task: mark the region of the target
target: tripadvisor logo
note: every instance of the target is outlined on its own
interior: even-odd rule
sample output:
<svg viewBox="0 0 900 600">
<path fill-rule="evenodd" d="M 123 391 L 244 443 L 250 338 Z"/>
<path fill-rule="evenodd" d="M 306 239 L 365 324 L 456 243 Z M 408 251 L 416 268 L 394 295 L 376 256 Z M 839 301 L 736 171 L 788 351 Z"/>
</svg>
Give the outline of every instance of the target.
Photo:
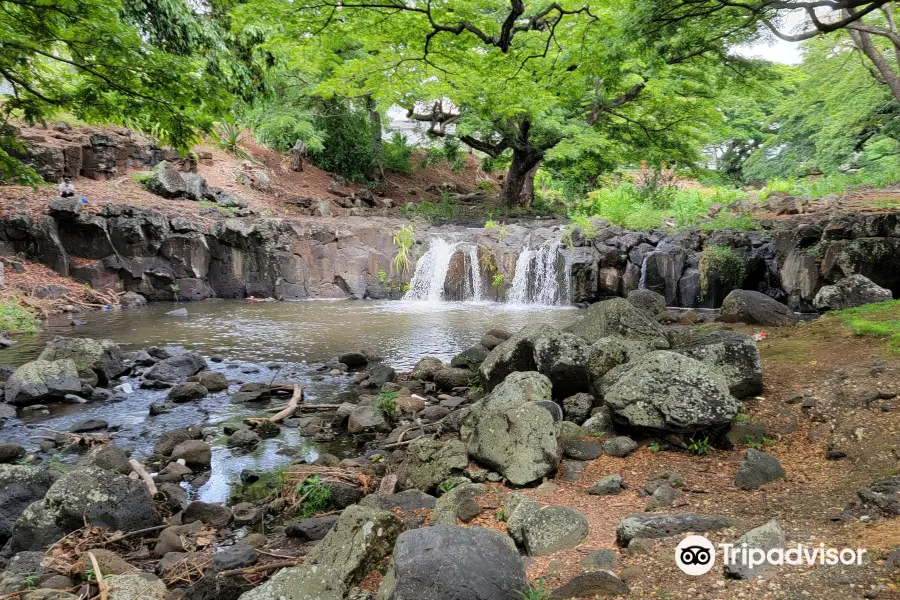
<svg viewBox="0 0 900 600">
<path fill-rule="evenodd" d="M 810 566 L 818 564 L 828 566 L 841 565 L 861 565 L 863 556 L 868 551 L 863 548 L 826 548 L 823 543 L 816 546 L 807 546 L 800 544 L 791 548 L 777 548 L 769 549 L 753 548 L 745 544 L 717 544 L 722 553 L 723 564 L 727 566 L 743 565 L 751 569 L 764 565 L 782 566 L 786 564 L 792 566 L 805 565 Z M 694 535 L 683 539 L 676 548 L 675 557 L 676 564 L 681 571 L 692 576 L 698 576 L 707 573 L 714 567 L 716 560 L 716 548 L 706 537 Z"/>
</svg>

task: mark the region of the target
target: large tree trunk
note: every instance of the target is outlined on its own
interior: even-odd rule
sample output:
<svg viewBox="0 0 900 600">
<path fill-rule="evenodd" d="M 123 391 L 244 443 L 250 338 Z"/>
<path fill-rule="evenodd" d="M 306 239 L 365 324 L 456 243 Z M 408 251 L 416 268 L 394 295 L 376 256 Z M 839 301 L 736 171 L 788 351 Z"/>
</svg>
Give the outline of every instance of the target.
<svg viewBox="0 0 900 600">
<path fill-rule="evenodd" d="M 511 165 L 501 192 L 501 200 L 503 204 L 510 207 L 521 206 L 530 206 L 534 197 L 534 176 L 543 156 L 543 152 L 529 148 L 522 150 L 518 149 L 514 150 Z"/>
<path fill-rule="evenodd" d="M 855 46 L 871 61 L 881 77 L 883 82 L 891 91 L 896 100 L 900 101 L 900 75 L 896 69 L 878 48 L 874 42 L 869 32 L 856 29 L 851 26 L 847 30 Z M 845 17 L 850 16 L 849 12 L 845 10 L 843 13 Z M 891 25 L 894 25 L 891 19 Z"/>
</svg>

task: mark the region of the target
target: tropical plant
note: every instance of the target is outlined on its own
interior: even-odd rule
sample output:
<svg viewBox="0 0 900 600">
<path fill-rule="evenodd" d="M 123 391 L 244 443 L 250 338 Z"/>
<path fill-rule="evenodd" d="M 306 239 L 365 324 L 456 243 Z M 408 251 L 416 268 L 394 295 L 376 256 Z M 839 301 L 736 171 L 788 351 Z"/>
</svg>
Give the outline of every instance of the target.
<svg viewBox="0 0 900 600">
<path fill-rule="evenodd" d="M 408 276 L 411 262 L 410 257 L 411 248 L 415 243 L 415 235 L 412 225 L 407 225 L 400 228 L 393 236 L 393 240 L 397 250 L 391 264 L 393 272 L 399 277 L 402 283 L 405 276 Z"/>
<path fill-rule="evenodd" d="M 397 416 L 397 404 L 396 400 L 399 395 L 397 391 L 382 391 L 374 402 L 373 405 L 380 410 L 391 420 L 395 420 Z"/>
<path fill-rule="evenodd" d="M 244 127 L 232 122 L 224 121 L 217 124 L 216 130 L 217 146 L 229 153 L 241 159 L 250 159 L 250 154 L 240 146 L 244 140 Z"/>
<path fill-rule="evenodd" d="M 297 485 L 296 492 L 299 497 L 300 513 L 303 518 L 307 518 L 326 511 L 329 505 L 331 497 L 331 490 L 321 479 L 320 475 L 317 474 L 305 479 Z"/>
<path fill-rule="evenodd" d="M 697 455 L 704 455 L 709 454 L 712 450 L 708 436 L 701 438 L 689 438 L 688 451 Z"/>
</svg>

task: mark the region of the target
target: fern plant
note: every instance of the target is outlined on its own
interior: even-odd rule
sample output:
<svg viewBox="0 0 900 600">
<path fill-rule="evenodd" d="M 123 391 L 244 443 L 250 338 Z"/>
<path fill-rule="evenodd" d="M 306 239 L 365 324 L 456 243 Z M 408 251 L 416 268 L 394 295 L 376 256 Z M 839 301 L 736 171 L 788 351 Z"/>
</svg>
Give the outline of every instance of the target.
<svg viewBox="0 0 900 600">
<path fill-rule="evenodd" d="M 229 153 L 241 159 L 250 159 L 249 153 L 241 147 L 244 135 L 243 127 L 231 122 L 220 122 L 216 127 L 217 146 Z"/>
</svg>

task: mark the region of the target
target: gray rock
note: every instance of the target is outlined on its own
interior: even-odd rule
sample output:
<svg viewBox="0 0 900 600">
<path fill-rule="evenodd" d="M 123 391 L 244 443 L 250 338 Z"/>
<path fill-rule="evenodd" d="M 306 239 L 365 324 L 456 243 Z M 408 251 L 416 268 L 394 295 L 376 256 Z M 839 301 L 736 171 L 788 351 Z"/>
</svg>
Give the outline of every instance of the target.
<svg viewBox="0 0 900 600">
<path fill-rule="evenodd" d="M 857 489 L 857 495 L 864 505 L 877 509 L 889 517 L 900 516 L 900 475 L 895 475 L 876 479 L 870 486 L 862 487 Z"/>
<path fill-rule="evenodd" d="M 645 506 L 645 511 L 650 511 L 673 506 L 677 496 L 676 492 L 671 486 L 665 485 L 657 488 L 652 494 Z"/>
<path fill-rule="evenodd" d="M 75 363 L 77 370 L 93 370 L 99 378 L 101 383 L 107 383 L 128 370 L 124 363 L 124 354 L 117 344 L 108 339 L 96 340 L 88 338 L 67 338 L 58 336 L 49 342 L 39 357 L 39 360 L 54 361 L 65 359 L 72 359 Z"/>
<path fill-rule="evenodd" d="M 148 381 L 159 382 L 170 384 L 174 384 L 182 381 L 204 369 L 208 366 L 205 359 L 197 353 L 190 352 L 166 358 L 157 363 L 148 370 L 144 375 L 144 379 Z"/>
<path fill-rule="evenodd" d="M 22 465 L 0 465 L 0 545 L 4 544 L 11 536 L 14 523 L 31 503 L 41 500 L 50 488 L 56 478 L 56 474 L 49 470 Z"/>
<path fill-rule="evenodd" d="M 557 330 L 547 325 L 540 324 L 536 325 L 529 325 L 493 349 L 478 369 L 484 381 L 484 390 L 489 392 L 505 380 L 507 376 L 515 372 L 536 371 L 536 366 L 534 356 L 534 344 L 538 338 L 554 334 Z"/>
<path fill-rule="evenodd" d="M 642 515 L 630 516 L 622 520 L 617 527 L 617 542 L 620 547 L 628 546 L 630 541 L 636 538 L 645 538 L 654 539 L 674 536 L 689 532 L 702 533 L 732 527 L 739 523 L 735 520 L 727 517 L 689 513 L 674 515 Z"/>
<path fill-rule="evenodd" d="M 891 290 L 879 286 L 863 275 L 855 274 L 840 280 L 836 284 L 822 287 L 816 295 L 813 301 L 815 308 L 820 311 L 831 310 L 838 310 L 891 300 L 893 296 Z"/>
<path fill-rule="evenodd" d="M 226 445 L 231 448 L 251 449 L 257 446 L 261 440 L 258 434 L 248 429 L 241 428 L 234 432 L 228 439 Z"/>
<path fill-rule="evenodd" d="M 61 398 L 68 394 L 77 394 L 81 392 L 82 384 L 80 380 L 75 362 L 69 358 L 55 361 L 47 361 L 39 360 L 26 363 L 17 368 L 4 384 L 4 402 L 18 406 L 26 406 L 35 404 L 54 398 Z"/>
<path fill-rule="evenodd" d="M 154 447 L 154 454 L 164 457 L 170 456 L 175 447 L 181 443 L 190 440 L 199 440 L 202 436 L 201 428 L 197 427 L 186 427 L 167 431 L 162 434 Z"/>
<path fill-rule="evenodd" d="M 152 499 L 144 483 L 97 467 L 90 467 L 68 473 L 59 478 L 49 489 L 43 499 L 30 505 L 14 524 L 12 535 L 12 547 L 16 550 L 36 550 L 42 548 L 86 524 L 109 529 L 127 532 L 159 525 L 162 520 L 153 505 Z"/>
<path fill-rule="evenodd" d="M 204 199 L 208 193 L 208 186 L 206 180 L 201 176 L 195 173 L 187 172 L 180 174 L 185 184 L 185 197 L 191 200 L 200 201 Z"/>
<path fill-rule="evenodd" d="M 629 292 L 626 298 L 629 303 L 641 310 L 650 317 L 654 317 L 667 309 L 666 300 L 664 296 L 651 290 L 633 290 Z"/>
<path fill-rule="evenodd" d="M 392 513 L 376 509 L 353 506 L 343 512 L 335 526 L 317 546 L 305 556 L 304 565 L 283 569 L 265 583 L 243 594 L 240 600 L 271 600 L 275 599 L 292 600 L 345 600 L 352 587 L 356 585 L 391 552 L 402 527 L 401 521 Z"/>
<path fill-rule="evenodd" d="M 399 509 L 405 512 L 426 509 L 430 510 L 435 508 L 437 499 L 435 497 L 420 491 L 421 490 L 406 490 L 393 494 L 376 493 L 366 496 L 360 503 L 361 506 L 377 508 L 383 510 L 390 511 L 394 509 Z"/>
<path fill-rule="evenodd" d="M 439 441 L 420 437 L 407 446 L 405 468 L 403 469 L 405 486 L 427 492 L 434 490 L 439 484 L 449 478 L 460 474 L 468 465 L 468 458 L 465 444 L 458 440 Z"/>
<path fill-rule="evenodd" d="M 139 293 L 128 291 L 120 297 L 120 305 L 124 308 L 141 308 L 147 306 L 147 301 L 145 297 Z"/>
<path fill-rule="evenodd" d="M 593 410 L 591 415 L 580 427 L 586 434 L 599 437 L 611 435 L 615 435 L 613 421 L 609 408 L 604 406 Z"/>
<path fill-rule="evenodd" d="M 454 356 L 449 366 L 456 368 L 466 368 L 474 370 L 486 359 L 490 351 L 489 349 L 479 344 L 477 344 Z"/>
<path fill-rule="evenodd" d="M 778 521 L 773 519 L 762 525 L 751 530 L 739 538 L 735 544 L 736 549 L 745 545 L 749 548 L 760 549 L 767 553 L 774 548 L 784 549 L 787 545 L 785 535 Z M 767 563 L 751 568 L 747 565 L 737 562 L 726 566 L 725 571 L 728 576 L 738 579 L 749 580 L 755 578 L 772 566 Z"/>
<path fill-rule="evenodd" d="M 377 600 L 518 600 L 528 587 L 523 564 L 518 554 L 511 546 L 507 537 L 495 531 L 478 527 L 464 528 L 454 525 L 438 525 L 405 532 L 398 538 L 392 567 L 378 593 Z"/>
<path fill-rule="evenodd" d="M 569 439 L 565 439 L 562 443 L 565 456 L 576 460 L 583 461 L 594 460 L 600 457 L 603 452 L 603 443 L 599 441 L 586 441 Z"/>
<path fill-rule="evenodd" d="M 426 356 L 418 361 L 410 374 L 410 379 L 415 379 L 428 381 L 432 381 L 436 373 L 446 367 L 444 363 L 438 358 Z"/>
<path fill-rule="evenodd" d="M 167 161 L 161 161 L 154 169 L 152 177 L 147 182 L 147 188 L 150 192 L 168 199 L 177 198 L 184 196 L 187 190 L 186 183 L 181 174 L 172 164 Z"/>
<path fill-rule="evenodd" d="M 457 525 L 457 519 L 465 521 L 481 513 L 482 509 L 475 500 L 475 498 L 488 492 L 488 488 L 484 484 L 461 483 L 450 490 L 437 499 L 432 516 L 432 524 Z"/>
<path fill-rule="evenodd" d="M 108 585 L 108 600 L 162 600 L 166 597 L 167 591 L 165 584 L 153 575 L 145 574 L 126 574 L 110 578 Z"/>
<path fill-rule="evenodd" d="M 217 552 L 210 567 L 215 574 L 224 571 L 247 567 L 256 563 L 259 558 L 259 554 L 256 549 L 248 545 L 239 543 L 224 548 Z"/>
<path fill-rule="evenodd" d="M 615 418 L 620 419 L 631 426 L 678 433 L 693 433 L 700 430 L 727 426 L 738 412 L 738 403 L 731 395 L 727 381 L 701 362 L 672 352 L 658 351 L 643 356 L 628 367 L 605 391 L 604 402 L 613 412 Z"/>
<path fill-rule="evenodd" d="M 614 495 L 619 493 L 627 487 L 621 475 L 615 474 L 604 477 L 588 489 L 588 493 L 592 495 L 604 496 L 609 495 Z"/>
<path fill-rule="evenodd" d="M 563 400 L 562 405 L 566 420 L 573 422 L 577 424 L 582 424 L 589 417 L 594 404 L 594 397 L 586 393 L 579 393 L 568 397 Z"/>
<path fill-rule="evenodd" d="M 583 558 L 581 563 L 584 568 L 588 570 L 615 570 L 618 564 L 618 552 L 611 549 L 601 549 L 592 552 Z"/>
<path fill-rule="evenodd" d="M 537 338 L 534 343 L 534 357 L 536 370 L 549 378 L 553 386 L 553 395 L 559 398 L 564 398 L 580 392 L 586 392 L 590 385 L 588 366 L 588 361 L 590 350 L 590 344 L 582 338 L 570 333 L 556 332 Z"/>
<path fill-rule="evenodd" d="M 224 528 L 231 524 L 234 519 L 234 516 L 230 508 L 219 504 L 196 501 L 192 501 L 182 514 L 182 521 L 185 525 L 199 521 L 206 525 L 218 529 Z"/>
<path fill-rule="evenodd" d="M 596 570 L 576 575 L 564 585 L 554 590 L 549 596 L 553 599 L 586 598 L 605 597 L 617 597 L 626 595 L 630 592 L 628 585 L 611 572 L 606 570 Z"/>
<path fill-rule="evenodd" d="M 623 458 L 634 452 L 638 448 L 638 444 L 633 440 L 626 436 L 620 436 L 609 440 L 604 443 L 604 450 L 608 455 L 616 457 Z"/>
<path fill-rule="evenodd" d="M 189 316 L 188 310 L 185 308 L 180 308 L 169 311 L 165 313 L 167 316 L 178 317 L 185 317 Z"/>
<path fill-rule="evenodd" d="M 288 537 L 297 538 L 303 541 L 317 541 L 323 539 L 338 521 L 338 515 L 328 515 L 330 516 L 314 517 L 295 521 L 289 524 L 285 529 L 285 533 Z"/>
<path fill-rule="evenodd" d="M 717 331 L 692 340 L 686 344 L 679 347 L 674 351 L 704 363 L 727 380 L 731 394 L 738 399 L 761 394 L 763 389 L 762 363 L 757 345 L 751 336 L 739 332 Z"/>
<path fill-rule="evenodd" d="M 741 464 L 736 474 L 735 483 L 739 488 L 747 490 L 757 489 L 765 484 L 786 476 L 785 471 L 776 457 L 756 449 L 750 448 L 745 453 Z"/>
<path fill-rule="evenodd" d="M 182 459 L 189 465 L 208 467 L 211 463 L 211 449 L 208 443 L 201 440 L 190 440 L 180 443 L 174 447 L 171 453 L 171 458 L 176 461 Z"/>
<path fill-rule="evenodd" d="M 168 400 L 177 403 L 183 403 L 202 398 L 208 394 L 209 390 L 204 386 L 198 382 L 182 382 L 171 388 L 168 394 Z"/>
<path fill-rule="evenodd" d="M 392 382 L 396 380 L 396 371 L 388 365 L 379 364 L 370 367 L 368 370 L 369 376 L 369 381 L 376 386 L 375 387 L 379 388 L 388 382 Z"/>
<path fill-rule="evenodd" d="M 222 391 L 227 390 L 229 386 L 228 380 L 224 373 L 213 371 L 201 371 L 201 372 L 189 378 L 188 381 L 198 383 L 205 388 L 210 393 L 216 393 Z"/>
<path fill-rule="evenodd" d="M 109 423 L 102 419 L 89 419 L 77 422 L 70 426 L 69 431 L 73 433 L 83 433 L 106 429 L 109 427 Z"/>
<path fill-rule="evenodd" d="M 589 528 L 587 519 L 580 511 L 564 506 L 548 506 L 532 514 L 523 524 L 522 531 L 526 549 L 531 556 L 542 556 L 579 545 L 588 536 Z"/>
<path fill-rule="evenodd" d="M 351 369 L 360 368 L 366 366 L 369 361 L 368 357 L 363 352 L 347 352 L 338 356 L 338 361 L 344 364 Z"/>
<path fill-rule="evenodd" d="M 447 367 L 434 373 L 433 379 L 438 390 L 448 392 L 452 392 L 454 388 L 468 387 L 472 371 L 468 368 L 463 368 Z"/>
<path fill-rule="evenodd" d="M 461 437 L 468 445 L 468 453 L 479 462 L 503 475 L 512 485 L 525 485 L 541 478 L 556 470 L 561 456 L 558 441 L 560 428 L 550 413 L 536 404 L 550 398 L 551 384 L 545 376 L 532 372 L 512 374 L 488 396 L 473 406 L 461 429 Z"/>
<path fill-rule="evenodd" d="M 734 290 L 727 295 L 723 303 L 719 317 L 720 321 L 728 323 L 742 323 L 769 326 L 786 326 L 795 324 L 797 319 L 793 312 L 785 305 L 762 293 L 748 290 Z"/>
<path fill-rule="evenodd" d="M 655 349 L 668 349 L 669 345 L 665 331 L 657 322 L 624 299 L 617 298 L 590 305 L 586 314 L 581 320 L 570 326 L 565 330 L 582 337 L 594 344 L 598 339 L 613 336 L 621 337 L 626 339 L 647 342 Z"/>
<path fill-rule="evenodd" d="M 4 464 L 11 463 L 25 456 L 25 448 L 18 444 L 12 443 L 0 443 L 0 464 Z"/>
<path fill-rule="evenodd" d="M 379 408 L 369 405 L 363 405 L 354 407 L 348 418 L 347 431 L 352 434 L 368 432 L 377 432 L 386 433 L 390 432 L 392 428 L 384 412 Z"/>
</svg>

